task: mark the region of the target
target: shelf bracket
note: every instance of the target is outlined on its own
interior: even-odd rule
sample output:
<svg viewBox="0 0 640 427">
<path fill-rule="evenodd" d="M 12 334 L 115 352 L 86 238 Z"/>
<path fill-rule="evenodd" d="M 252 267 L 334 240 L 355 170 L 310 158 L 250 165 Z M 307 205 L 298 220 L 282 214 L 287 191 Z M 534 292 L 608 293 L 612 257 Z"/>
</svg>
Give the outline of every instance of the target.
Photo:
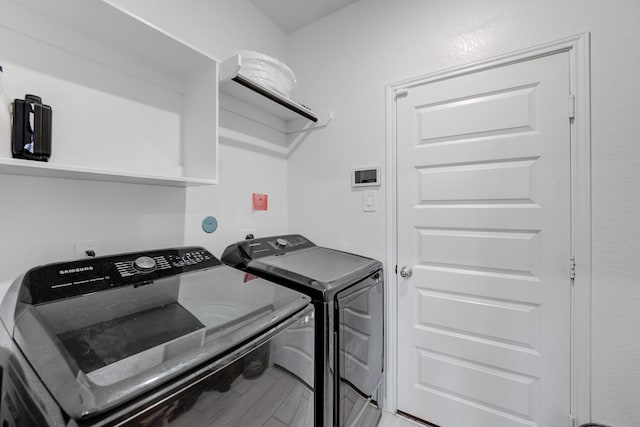
<svg viewBox="0 0 640 427">
<path fill-rule="evenodd" d="M 286 134 L 289 135 L 314 130 L 320 128 L 326 127 L 333 119 L 333 111 L 325 114 L 319 114 L 317 122 L 310 122 L 306 120 L 300 119 L 296 119 L 288 121 Z"/>
<path fill-rule="evenodd" d="M 240 55 L 235 55 L 232 59 L 225 61 L 220 64 L 220 72 L 219 81 L 222 82 L 230 80 L 237 75 L 242 65 L 242 60 Z"/>
</svg>

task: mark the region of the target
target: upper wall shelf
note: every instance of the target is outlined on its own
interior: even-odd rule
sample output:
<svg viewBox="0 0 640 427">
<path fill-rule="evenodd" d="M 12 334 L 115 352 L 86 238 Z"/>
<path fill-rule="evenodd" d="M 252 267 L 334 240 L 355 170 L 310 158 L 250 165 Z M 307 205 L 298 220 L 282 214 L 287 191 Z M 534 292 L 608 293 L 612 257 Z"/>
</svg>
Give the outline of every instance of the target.
<svg viewBox="0 0 640 427">
<path fill-rule="evenodd" d="M 279 93 L 252 80 L 241 73 L 242 61 L 242 55 L 238 54 L 231 57 L 223 62 L 220 67 L 220 88 L 223 93 L 247 103 L 269 113 L 286 121 L 293 120 L 302 117 L 317 124 L 321 124 L 319 115 L 307 107 Z"/>
<path fill-rule="evenodd" d="M 232 119 L 235 123 L 222 121 L 219 131 L 222 141 L 231 141 L 235 144 L 240 144 L 245 147 L 281 157 L 287 158 L 309 134 L 310 131 L 327 126 L 333 118 L 332 112 L 319 114 L 307 107 L 261 84 L 242 74 L 243 59 L 241 54 L 237 54 L 220 63 L 220 104 L 221 114 L 231 113 L 233 117 L 249 120 L 243 124 Z M 285 143 L 275 143 L 271 140 L 261 138 L 274 131 L 284 139 Z M 246 132 L 255 124 L 265 126 L 266 133 L 262 132 Z M 228 123 L 232 127 L 225 127 Z"/>
<path fill-rule="evenodd" d="M 173 187 L 187 187 L 209 185 L 217 183 L 208 178 L 193 178 L 181 176 L 169 176 L 137 173 L 133 172 L 95 169 L 72 165 L 55 164 L 43 162 L 9 158 L 0 158 L 0 173 L 12 175 L 33 176 L 40 177 L 112 182 L 135 184 L 155 185 Z"/>
<path fill-rule="evenodd" d="M 24 28 L 15 18 L 3 20 L 2 24 L 14 30 L 44 41 L 108 66 L 126 70 L 130 73 L 139 76 L 143 71 L 148 79 L 163 86 L 172 85 L 175 90 L 181 91 L 185 80 L 196 70 L 218 60 L 179 40 L 141 18 L 123 9 L 109 0 L 1 0 L 0 4 L 7 12 L 7 18 L 14 16 L 19 19 L 32 18 L 35 25 Z M 79 35 L 84 36 L 79 40 L 75 37 Z"/>
<path fill-rule="evenodd" d="M 218 60 L 188 45 L 106 0 L 0 0 L 0 64 L 5 65 L 4 81 L 10 98 L 23 98 L 26 92 L 37 94 L 53 108 L 52 156 L 47 164 L 12 159 L 3 140 L 0 146 L 0 173 L 72 179 L 110 181 L 181 187 L 216 184 L 218 177 Z"/>
<path fill-rule="evenodd" d="M 290 113 L 294 113 L 314 122 L 318 121 L 316 114 L 305 106 L 285 97 L 282 95 L 240 74 L 236 74 L 231 80 L 239 85 L 229 84 L 223 86 L 223 91 L 232 96 L 254 105 L 262 104 L 261 108 L 285 119 L 291 119 L 296 117 Z M 262 102 L 264 97 L 274 103 Z M 262 96 L 263 98 L 254 98 L 254 93 Z M 243 89 L 245 88 L 249 89 L 249 91 Z M 284 111 L 283 109 L 277 107 L 284 107 Z"/>
</svg>

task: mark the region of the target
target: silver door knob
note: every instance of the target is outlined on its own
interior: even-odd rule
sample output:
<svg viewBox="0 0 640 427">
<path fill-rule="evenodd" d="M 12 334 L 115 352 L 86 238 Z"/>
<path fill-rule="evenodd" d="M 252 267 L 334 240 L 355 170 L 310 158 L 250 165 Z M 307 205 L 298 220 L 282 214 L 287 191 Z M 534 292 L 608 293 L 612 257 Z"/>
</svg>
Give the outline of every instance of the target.
<svg viewBox="0 0 640 427">
<path fill-rule="evenodd" d="M 412 276 L 413 272 L 411 267 L 407 266 L 403 266 L 400 271 L 400 273 L 401 277 L 405 278 L 409 278 Z"/>
</svg>

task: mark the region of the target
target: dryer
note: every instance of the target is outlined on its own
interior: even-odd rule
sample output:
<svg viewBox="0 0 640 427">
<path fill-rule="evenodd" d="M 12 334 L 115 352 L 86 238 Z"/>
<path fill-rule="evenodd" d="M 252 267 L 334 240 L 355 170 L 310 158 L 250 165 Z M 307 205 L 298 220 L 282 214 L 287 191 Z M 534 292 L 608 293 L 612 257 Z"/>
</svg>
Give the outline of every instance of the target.
<svg viewBox="0 0 640 427">
<path fill-rule="evenodd" d="M 282 338 L 290 342 L 283 347 L 290 350 L 281 363 L 301 369 L 295 375 L 302 377 L 306 366 L 314 365 L 313 385 L 315 393 L 315 423 L 316 427 L 355 426 L 369 427 L 377 425 L 381 415 L 383 394 L 384 340 L 383 328 L 384 290 L 382 263 L 370 258 L 316 245 L 303 236 L 292 234 L 240 241 L 227 247 L 221 257 L 222 262 L 247 273 L 263 278 L 309 296 L 315 309 L 313 326 L 305 336 L 302 331 L 288 331 Z"/>
</svg>

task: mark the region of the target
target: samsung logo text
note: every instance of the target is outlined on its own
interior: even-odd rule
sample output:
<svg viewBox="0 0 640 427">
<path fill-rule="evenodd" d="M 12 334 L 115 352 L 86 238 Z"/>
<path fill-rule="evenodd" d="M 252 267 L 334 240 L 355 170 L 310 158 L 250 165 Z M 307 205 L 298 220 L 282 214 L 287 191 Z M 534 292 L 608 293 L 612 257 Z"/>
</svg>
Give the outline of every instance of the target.
<svg viewBox="0 0 640 427">
<path fill-rule="evenodd" d="M 60 269 L 59 274 L 62 275 L 81 272 L 88 271 L 92 271 L 94 267 L 90 266 L 73 268 L 69 269 L 61 270 Z"/>
</svg>

